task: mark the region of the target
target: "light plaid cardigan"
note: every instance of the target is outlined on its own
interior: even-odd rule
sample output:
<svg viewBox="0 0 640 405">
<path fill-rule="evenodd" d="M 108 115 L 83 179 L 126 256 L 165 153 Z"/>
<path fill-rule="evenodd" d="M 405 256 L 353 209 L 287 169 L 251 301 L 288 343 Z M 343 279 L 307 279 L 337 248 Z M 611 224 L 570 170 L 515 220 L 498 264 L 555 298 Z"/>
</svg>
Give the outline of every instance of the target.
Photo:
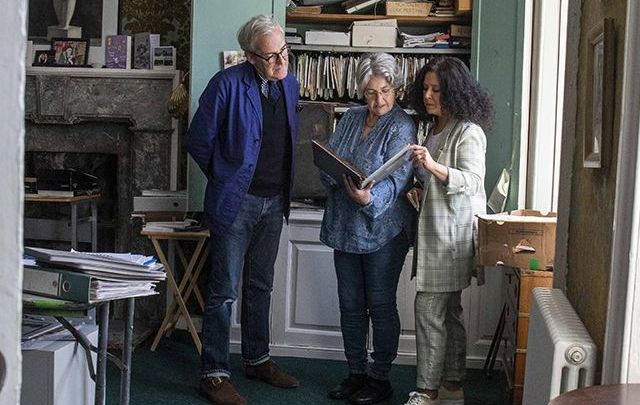
<svg viewBox="0 0 640 405">
<path fill-rule="evenodd" d="M 475 262 L 475 252 L 474 243 L 477 233 L 477 223 L 476 214 L 486 212 L 486 199 L 484 187 L 486 140 L 483 130 L 477 125 L 467 121 L 452 120 L 445 129 L 433 158 L 439 163 L 448 167 L 448 184 L 444 185 L 434 176 L 429 173 L 423 184 L 423 195 L 414 248 L 413 269 L 412 276 L 416 277 L 417 290 L 423 292 L 448 292 L 461 290 L 469 286 L 472 272 Z"/>
</svg>

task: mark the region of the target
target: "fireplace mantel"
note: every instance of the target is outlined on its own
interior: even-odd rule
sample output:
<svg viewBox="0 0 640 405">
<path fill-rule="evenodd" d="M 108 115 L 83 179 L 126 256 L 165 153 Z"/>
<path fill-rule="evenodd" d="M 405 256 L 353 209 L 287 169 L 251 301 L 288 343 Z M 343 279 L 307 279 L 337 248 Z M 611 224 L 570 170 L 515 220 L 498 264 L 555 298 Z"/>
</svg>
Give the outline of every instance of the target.
<svg viewBox="0 0 640 405">
<path fill-rule="evenodd" d="M 171 70 L 101 69 L 87 68 L 33 67 L 26 69 L 25 104 L 25 118 L 36 124 L 50 124 L 71 125 L 87 122 L 116 122 L 124 124 L 134 133 L 145 133 L 167 138 L 169 142 L 170 176 L 169 183 L 162 187 L 177 188 L 178 158 L 178 122 L 168 114 L 166 107 L 173 89 L 178 85 L 181 71 Z"/>
</svg>

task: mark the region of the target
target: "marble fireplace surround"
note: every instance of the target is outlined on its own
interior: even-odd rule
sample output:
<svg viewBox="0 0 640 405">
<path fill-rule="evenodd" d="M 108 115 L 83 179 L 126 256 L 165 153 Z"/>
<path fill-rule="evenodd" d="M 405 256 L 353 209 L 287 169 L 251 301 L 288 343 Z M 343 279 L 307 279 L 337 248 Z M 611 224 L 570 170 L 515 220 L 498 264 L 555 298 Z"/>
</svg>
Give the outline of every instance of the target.
<svg viewBox="0 0 640 405">
<path fill-rule="evenodd" d="M 26 71 L 25 102 L 25 151 L 39 152 L 107 153 L 116 155 L 118 160 L 116 251 L 140 250 L 138 244 L 147 245 L 135 235 L 130 221 L 133 205 L 133 196 L 138 195 L 145 189 L 175 189 L 177 184 L 178 150 L 178 122 L 169 115 L 166 107 L 173 89 L 179 82 L 179 71 L 170 71 L 32 67 Z"/>
</svg>

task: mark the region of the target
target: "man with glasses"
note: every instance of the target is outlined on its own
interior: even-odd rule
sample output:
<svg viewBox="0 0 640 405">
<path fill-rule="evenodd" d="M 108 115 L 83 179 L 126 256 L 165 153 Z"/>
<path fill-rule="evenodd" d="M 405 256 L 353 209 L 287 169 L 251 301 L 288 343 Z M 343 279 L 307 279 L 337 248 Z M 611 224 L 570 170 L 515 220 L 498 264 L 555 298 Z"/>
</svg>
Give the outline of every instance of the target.
<svg viewBox="0 0 640 405">
<path fill-rule="evenodd" d="M 299 385 L 297 380 L 280 369 L 269 356 L 269 315 L 275 263 L 284 216 L 288 219 L 290 190 L 292 186 L 294 161 L 293 153 L 297 135 L 297 119 L 296 108 L 299 92 L 296 78 L 288 72 L 288 51 L 282 27 L 270 16 L 260 15 L 252 18 L 240 28 L 237 39 L 248 61 L 216 73 L 199 99 L 199 106 L 192 120 L 186 139 L 186 148 L 208 179 L 205 195 L 204 207 L 210 231 L 211 263 L 203 318 L 200 392 L 214 404 L 245 404 L 244 400 L 231 383 L 229 347 L 231 308 L 238 295 L 238 287 L 242 279 L 241 325 L 242 356 L 246 378 L 261 380 L 280 388 L 293 388 Z"/>
</svg>

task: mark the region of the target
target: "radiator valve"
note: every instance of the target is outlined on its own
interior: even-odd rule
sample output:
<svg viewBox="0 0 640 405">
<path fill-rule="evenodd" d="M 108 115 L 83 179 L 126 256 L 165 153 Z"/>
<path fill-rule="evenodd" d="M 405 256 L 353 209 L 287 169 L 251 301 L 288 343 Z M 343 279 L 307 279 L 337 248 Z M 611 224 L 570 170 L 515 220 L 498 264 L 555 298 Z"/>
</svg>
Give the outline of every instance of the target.
<svg viewBox="0 0 640 405">
<path fill-rule="evenodd" d="M 567 349 L 565 353 L 565 357 L 568 362 L 575 365 L 578 365 L 585 361 L 587 356 L 586 352 L 582 346 L 575 345 L 577 346 L 572 346 Z"/>
</svg>

